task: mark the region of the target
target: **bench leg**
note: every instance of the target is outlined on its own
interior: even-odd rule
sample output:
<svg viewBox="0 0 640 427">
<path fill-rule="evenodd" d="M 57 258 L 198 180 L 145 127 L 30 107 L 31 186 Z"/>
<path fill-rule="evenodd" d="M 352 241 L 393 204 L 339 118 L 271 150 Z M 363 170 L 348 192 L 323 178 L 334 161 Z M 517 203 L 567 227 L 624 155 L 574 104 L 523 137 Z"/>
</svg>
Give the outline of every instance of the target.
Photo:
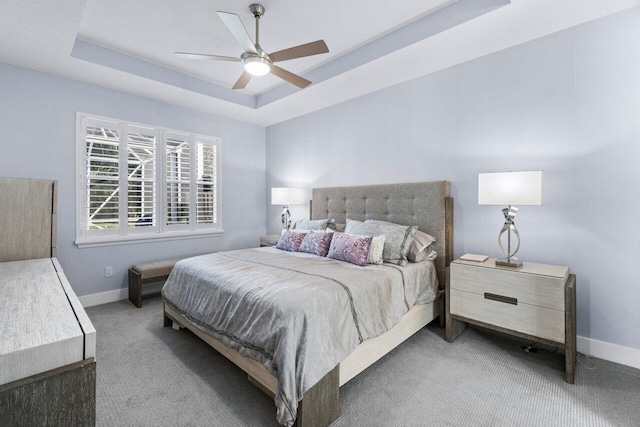
<svg viewBox="0 0 640 427">
<path fill-rule="evenodd" d="M 141 308 L 142 306 L 142 282 L 140 274 L 133 270 L 129 269 L 128 281 L 129 289 L 129 299 L 136 307 Z"/>
</svg>

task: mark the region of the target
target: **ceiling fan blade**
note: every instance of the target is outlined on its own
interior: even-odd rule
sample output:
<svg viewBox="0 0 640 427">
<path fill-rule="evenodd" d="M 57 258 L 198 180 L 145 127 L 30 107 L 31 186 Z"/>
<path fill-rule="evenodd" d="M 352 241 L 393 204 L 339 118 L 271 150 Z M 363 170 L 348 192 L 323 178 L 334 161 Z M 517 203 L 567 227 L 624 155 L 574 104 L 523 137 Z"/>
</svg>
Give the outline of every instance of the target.
<svg viewBox="0 0 640 427">
<path fill-rule="evenodd" d="M 254 44 L 248 34 L 238 15 L 226 12 L 218 11 L 217 13 L 222 20 L 226 26 L 236 39 L 245 51 L 257 54 L 258 53 L 256 49 Z"/>
<path fill-rule="evenodd" d="M 303 89 L 304 88 L 311 84 L 311 81 L 305 79 L 286 70 L 275 65 L 271 65 L 270 72 L 280 78 Z"/>
<path fill-rule="evenodd" d="M 243 89 L 246 87 L 252 76 L 252 75 L 245 70 L 237 81 L 234 85 L 232 89 Z"/>
<path fill-rule="evenodd" d="M 205 60 L 215 60 L 236 62 L 240 62 L 242 60 L 237 57 L 224 56 L 204 54 L 183 52 L 175 52 L 176 56 L 182 59 Z"/>
<path fill-rule="evenodd" d="M 284 61 L 297 58 L 321 54 L 330 52 L 324 40 L 318 40 L 313 42 L 297 46 L 282 50 L 269 54 L 269 56 L 273 62 Z"/>
</svg>

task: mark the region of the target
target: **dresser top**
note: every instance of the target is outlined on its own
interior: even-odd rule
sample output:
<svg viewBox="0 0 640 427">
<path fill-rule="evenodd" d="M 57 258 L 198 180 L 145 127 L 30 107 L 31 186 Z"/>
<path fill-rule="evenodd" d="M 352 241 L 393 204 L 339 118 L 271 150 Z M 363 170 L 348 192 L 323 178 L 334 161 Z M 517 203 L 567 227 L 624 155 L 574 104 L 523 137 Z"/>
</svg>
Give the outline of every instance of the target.
<svg viewBox="0 0 640 427">
<path fill-rule="evenodd" d="M 527 274 L 541 275 L 558 278 L 567 278 L 569 274 L 569 268 L 565 266 L 543 264 L 524 262 L 522 267 L 518 269 L 507 267 L 496 266 L 495 262 L 496 258 L 490 258 L 482 262 L 466 261 L 458 259 L 452 263 L 482 268 L 487 268 L 497 270 L 501 270 Z"/>
<path fill-rule="evenodd" d="M 0 385 L 76 362 L 95 356 L 95 330 L 67 281 L 56 258 L 44 258 L 0 263 Z"/>
</svg>

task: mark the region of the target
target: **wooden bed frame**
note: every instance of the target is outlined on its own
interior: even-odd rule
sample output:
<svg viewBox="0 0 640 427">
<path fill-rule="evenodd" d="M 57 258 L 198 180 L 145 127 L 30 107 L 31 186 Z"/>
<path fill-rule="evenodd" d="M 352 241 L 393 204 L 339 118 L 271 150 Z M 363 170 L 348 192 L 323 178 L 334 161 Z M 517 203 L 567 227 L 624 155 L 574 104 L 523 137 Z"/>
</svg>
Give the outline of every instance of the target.
<svg viewBox="0 0 640 427">
<path fill-rule="evenodd" d="M 436 250 L 439 255 L 436 264 L 440 292 L 436 300 L 428 304 L 414 306 L 403 317 L 400 322 L 384 334 L 363 342 L 342 362 L 305 393 L 299 404 L 296 426 L 327 426 L 340 416 L 339 388 L 439 316 L 440 326 L 444 327 L 444 290 L 446 270 L 453 258 L 453 199 L 449 197 L 450 187 L 447 181 L 434 182 L 350 187 L 340 187 L 313 189 L 313 208 L 311 212 L 311 219 L 335 218 L 337 223 L 345 223 L 347 217 L 358 220 L 379 219 L 405 225 L 418 225 L 419 229 L 436 237 Z M 185 327 L 191 331 L 247 373 L 249 381 L 273 398 L 277 390 L 277 380 L 261 363 L 241 355 L 192 325 L 180 314 L 164 303 L 164 326 Z"/>
</svg>

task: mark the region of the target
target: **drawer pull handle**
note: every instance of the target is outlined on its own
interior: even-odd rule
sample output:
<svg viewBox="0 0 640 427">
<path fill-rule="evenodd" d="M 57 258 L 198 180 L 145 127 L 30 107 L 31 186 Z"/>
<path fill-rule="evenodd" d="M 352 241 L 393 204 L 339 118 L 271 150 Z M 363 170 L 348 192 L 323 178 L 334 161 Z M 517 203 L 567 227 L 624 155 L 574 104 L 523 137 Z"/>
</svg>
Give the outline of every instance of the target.
<svg viewBox="0 0 640 427">
<path fill-rule="evenodd" d="M 500 295 L 489 293 L 484 293 L 484 298 L 487 299 L 496 301 L 510 304 L 515 305 L 517 305 L 517 298 L 508 297 Z"/>
</svg>

